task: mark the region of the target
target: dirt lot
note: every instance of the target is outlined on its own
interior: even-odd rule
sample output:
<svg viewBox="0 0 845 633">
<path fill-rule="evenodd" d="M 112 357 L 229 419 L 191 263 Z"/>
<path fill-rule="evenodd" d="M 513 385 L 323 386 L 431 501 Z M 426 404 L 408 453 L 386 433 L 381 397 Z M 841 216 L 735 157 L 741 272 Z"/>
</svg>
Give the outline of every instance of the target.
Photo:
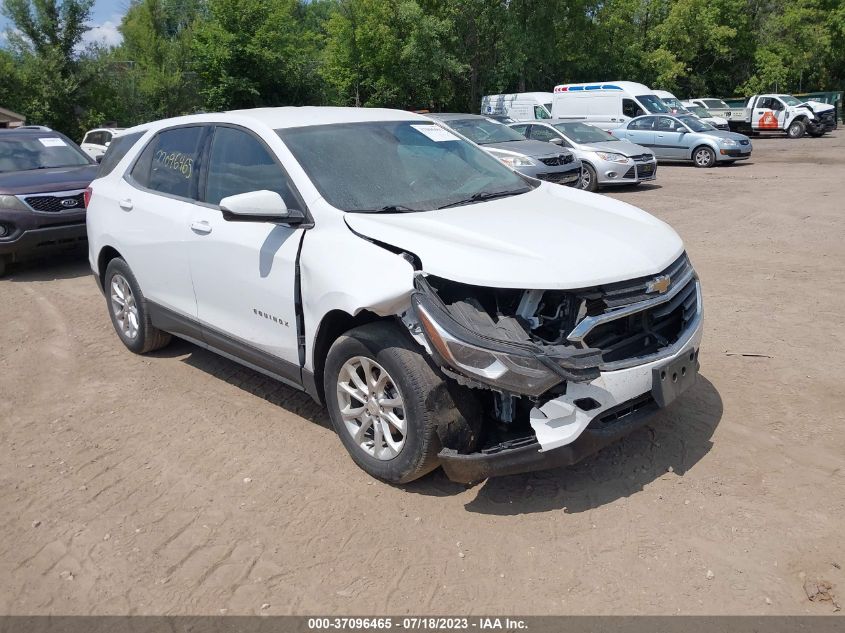
<svg viewBox="0 0 845 633">
<path fill-rule="evenodd" d="M 148 358 L 133 356 L 120 345 L 84 259 L 15 267 L 0 288 L 0 614 L 427 613 L 637 613 L 734 614 L 833 613 L 833 601 L 807 599 L 804 581 L 827 580 L 836 602 L 845 602 L 845 252 L 845 132 L 819 139 L 756 139 L 753 163 L 704 171 L 687 166 L 661 166 L 657 184 L 611 194 L 669 221 L 684 238 L 704 285 L 706 320 L 701 377 L 692 391 L 646 428 L 577 467 L 489 481 L 471 488 L 452 484 L 440 473 L 402 489 L 375 482 L 354 466 L 330 428 L 326 414 L 304 396 L 182 341 Z"/>
</svg>

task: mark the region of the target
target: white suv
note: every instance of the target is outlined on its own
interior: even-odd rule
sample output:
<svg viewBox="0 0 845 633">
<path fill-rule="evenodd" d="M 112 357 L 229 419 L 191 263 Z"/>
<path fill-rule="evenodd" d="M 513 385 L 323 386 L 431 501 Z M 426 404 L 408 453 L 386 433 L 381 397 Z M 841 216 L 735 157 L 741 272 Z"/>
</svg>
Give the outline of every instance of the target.
<svg viewBox="0 0 845 633">
<path fill-rule="evenodd" d="M 274 108 L 188 116 L 131 128 L 113 142 L 87 195 L 90 258 L 119 338 L 131 350 L 140 354 L 162 347 L 174 334 L 305 391 L 327 406 L 335 429 L 354 461 L 371 475 L 390 482 L 408 482 L 442 465 L 450 479 L 470 483 L 489 477 L 573 463 L 641 425 L 695 381 L 702 327 L 700 285 L 677 234 L 665 223 L 623 202 L 518 175 L 477 147 L 419 115 L 386 109 Z"/>
<path fill-rule="evenodd" d="M 110 145 L 113 139 L 124 130 L 121 128 L 98 128 L 87 131 L 80 145 L 81 149 L 96 160 L 101 159 Z"/>
</svg>

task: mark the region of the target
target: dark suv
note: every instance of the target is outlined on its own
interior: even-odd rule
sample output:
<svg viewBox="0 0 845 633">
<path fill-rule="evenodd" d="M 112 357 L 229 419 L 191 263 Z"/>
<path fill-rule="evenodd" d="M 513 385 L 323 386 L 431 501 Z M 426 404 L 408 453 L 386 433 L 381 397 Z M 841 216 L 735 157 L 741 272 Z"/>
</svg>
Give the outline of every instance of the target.
<svg viewBox="0 0 845 633">
<path fill-rule="evenodd" d="M 0 129 L 0 276 L 5 272 L 6 264 L 42 254 L 82 246 L 86 241 L 85 208 L 84 192 L 97 173 L 97 164 L 69 139 L 61 134 L 45 128 Z"/>
</svg>

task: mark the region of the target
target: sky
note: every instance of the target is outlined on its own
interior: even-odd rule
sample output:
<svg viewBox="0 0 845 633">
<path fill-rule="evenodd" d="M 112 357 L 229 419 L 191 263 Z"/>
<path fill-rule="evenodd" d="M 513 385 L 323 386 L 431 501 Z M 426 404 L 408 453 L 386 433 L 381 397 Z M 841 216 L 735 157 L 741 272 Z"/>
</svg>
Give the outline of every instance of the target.
<svg viewBox="0 0 845 633">
<path fill-rule="evenodd" d="M 121 38 L 118 28 L 121 19 L 128 9 L 129 0 L 96 0 L 94 5 L 89 23 L 90 29 L 83 38 L 83 46 L 95 42 L 111 45 L 120 44 Z M 0 46 L 4 46 L 7 38 L 5 32 L 11 25 L 5 17 L 0 16 Z"/>
</svg>

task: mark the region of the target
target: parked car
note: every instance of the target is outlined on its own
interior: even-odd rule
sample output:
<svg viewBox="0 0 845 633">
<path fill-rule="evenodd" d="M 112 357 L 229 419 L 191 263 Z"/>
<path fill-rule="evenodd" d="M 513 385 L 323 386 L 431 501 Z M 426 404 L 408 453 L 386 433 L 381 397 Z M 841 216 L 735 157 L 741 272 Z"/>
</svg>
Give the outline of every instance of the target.
<svg viewBox="0 0 845 633">
<path fill-rule="evenodd" d="M 706 98 L 698 98 L 690 99 L 689 102 L 698 105 L 707 109 L 712 116 L 723 118 L 728 121 L 738 114 L 741 115 L 741 109 L 738 111 L 730 106 L 722 99 L 708 97 Z"/>
<path fill-rule="evenodd" d="M 325 404 L 340 439 L 356 463 L 371 475 L 392 482 L 408 482 L 442 465 L 450 479 L 464 482 L 572 463 L 646 423 L 657 409 L 675 400 L 695 380 L 702 329 L 700 285 L 680 238 L 667 224 L 626 203 L 523 177 L 472 143 L 420 115 L 382 108 L 260 108 L 180 117 L 129 129 L 139 140 L 90 187 L 88 209 L 89 257 L 118 338 L 132 351 L 142 353 L 163 347 L 174 333 L 304 391 Z"/>
<path fill-rule="evenodd" d="M 530 139 L 560 144 L 574 153 L 582 161 L 582 177 L 579 184 L 581 188 L 590 191 L 596 191 L 600 185 L 636 185 L 644 181 L 653 180 L 656 176 L 657 164 L 653 153 L 645 148 L 625 140 L 620 140 L 609 133 L 596 127 L 577 121 L 548 120 L 517 123 L 511 124 L 511 127 Z"/>
<path fill-rule="evenodd" d="M 578 120 L 608 130 L 618 128 L 632 118 L 646 114 L 670 113 L 670 109 L 651 89 L 642 84 L 624 81 L 617 81 L 609 83 L 563 84 L 555 87 L 552 105 L 552 118 Z"/>
<path fill-rule="evenodd" d="M 522 135 L 502 123 L 484 116 L 469 114 L 429 114 L 427 116 L 479 145 L 510 168 L 528 176 L 564 185 L 577 186 L 581 177 L 581 163 L 571 151 L 551 144 L 528 140 Z"/>
<path fill-rule="evenodd" d="M 554 94 L 550 92 L 527 92 L 509 94 L 487 95 L 482 98 L 481 109 L 481 114 L 495 118 L 500 115 L 505 115 L 517 121 L 523 120 L 546 119 L 551 118 L 551 111 Z"/>
<path fill-rule="evenodd" d="M 83 245 L 86 238 L 84 191 L 96 174 L 97 166 L 81 149 L 65 136 L 48 128 L 26 128 L 0 129 L 0 275 L 4 274 L 7 264 L 59 250 L 65 250 Z"/>
<path fill-rule="evenodd" d="M 800 138 L 806 133 L 818 138 L 826 132 L 835 129 L 835 108 L 831 105 L 818 103 L 815 107 L 801 101 L 792 95 L 778 94 L 763 94 L 750 97 L 744 110 L 733 115 L 728 121 L 732 130 L 754 133 L 761 132 L 784 132 L 790 138 Z"/>
<path fill-rule="evenodd" d="M 81 143 L 81 148 L 90 156 L 96 160 L 103 156 L 112 141 L 123 129 L 121 128 L 97 128 L 87 131 Z"/>
<path fill-rule="evenodd" d="M 682 103 L 690 113 L 696 116 L 703 121 L 711 125 L 715 128 L 721 130 L 730 130 L 727 119 L 713 115 L 705 108 L 690 101 L 686 101 Z"/>
<path fill-rule="evenodd" d="M 681 161 L 692 161 L 696 167 L 708 168 L 720 163 L 729 163 L 750 158 L 753 147 L 749 138 L 741 134 L 716 129 L 692 115 L 671 116 L 667 115 L 647 115 L 632 120 L 625 126 L 613 131 L 613 135 L 636 143 L 652 150 L 658 160 Z"/>
</svg>

